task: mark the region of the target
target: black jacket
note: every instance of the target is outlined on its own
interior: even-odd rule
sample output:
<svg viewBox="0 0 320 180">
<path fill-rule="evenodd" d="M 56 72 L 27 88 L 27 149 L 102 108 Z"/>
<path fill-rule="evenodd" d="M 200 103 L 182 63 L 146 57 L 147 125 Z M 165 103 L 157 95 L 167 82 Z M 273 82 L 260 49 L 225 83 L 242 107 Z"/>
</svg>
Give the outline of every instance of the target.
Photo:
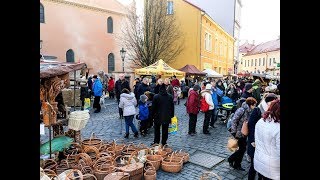
<svg viewBox="0 0 320 180">
<path fill-rule="evenodd" d="M 171 118 L 174 117 L 174 108 L 173 97 L 169 94 L 166 92 L 161 92 L 160 90 L 159 94 L 156 94 L 153 99 L 152 104 L 152 117 L 154 118 L 154 122 L 158 124 L 167 124 L 171 123 Z"/>
<path fill-rule="evenodd" d="M 115 84 L 115 89 L 116 97 L 119 101 L 120 97 L 121 91 L 126 88 L 127 89 L 130 91 L 131 91 L 131 89 L 129 85 L 129 82 L 127 80 L 121 81 L 120 79 L 118 80 L 117 80 Z"/>
<path fill-rule="evenodd" d="M 136 96 L 139 98 L 141 98 L 139 97 L 147 91 L 150 91 L 150 88 L 147 84 L 141 83 L 137 88 Z"/>
<path fill-rule="evenodd" d="M 255 127 L 256 123 L 261 119 L 261 109 L 260 111 L 259 107 L 255 107 L 251 114 L 249 119 L 248 122 L 248 128 L 249 132 L 248 137 L 247 150 L 247 154 L 251 157 L 252 157 L 254 156 L 255 148 L 250 144 L 255 141 L 254 139 Z"/>
</svg>

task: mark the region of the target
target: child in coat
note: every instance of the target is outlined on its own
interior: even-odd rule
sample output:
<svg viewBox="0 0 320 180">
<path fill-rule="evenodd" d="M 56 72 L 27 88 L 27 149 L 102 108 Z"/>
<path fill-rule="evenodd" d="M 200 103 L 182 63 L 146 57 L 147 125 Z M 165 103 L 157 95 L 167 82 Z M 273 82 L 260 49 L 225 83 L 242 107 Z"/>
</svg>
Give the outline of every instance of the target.
<svg viewBox="0 0 320 180">
<path fill-rule="evenodd" d="M 139 120 L 141 121 L 140 124 L 140 132 L 142 136 L 145 136 L 147 132 L 148 126 L 149 111 L 147 102 L 148 98 L 147 96 L 143 94 L 143 95 L 140 96 L 139 105 Z"/>
</svg>

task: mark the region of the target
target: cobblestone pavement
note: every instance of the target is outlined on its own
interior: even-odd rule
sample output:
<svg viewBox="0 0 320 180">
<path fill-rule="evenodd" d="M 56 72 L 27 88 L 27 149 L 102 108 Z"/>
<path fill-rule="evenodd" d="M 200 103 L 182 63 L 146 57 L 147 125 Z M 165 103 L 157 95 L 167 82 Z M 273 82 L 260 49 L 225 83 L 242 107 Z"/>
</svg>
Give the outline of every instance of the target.
<svg viewBox="0 0 320 180">
<path fill-rule="evenodd" d="M 228 165 L 227 158 L 232 153 L 225 147 L 230 133 L 226 129 L 226 125 L 221 122 L 216 122 L 216 128 L 210 129 L 211 135 L 206 135 L 202 133 L 202 128 L 204 116 L 203 113 L 199 113 L 197 125 L 197 133 L 194 137 L 187 134 L 188 130 L 188 116 L 186 112 L 184 104 L 185 100 L 181 100 L 180 105 L 175 105 L 175 114 L 178 118 L 178 133 L 174 135 L 170 135 L 167 142 L 174 150 L 178 150 L 182 149 L 190 154 L 190 158 L 195 152 L 205 152 L 225 159 L 210 169 L 204 167 L 190 162 L 184 164 L 182 171 L 179 173 L 168 173 L 161 170 L 157 171 L 157 179 L 161 180 L 176 179 L 199 179 L 203 172 L 208 171 L 213 172 L 221 176 L 223 180 L 243 179 L 247 179 L 247 175 L 250 164 L 246 161 L 246 155 L 243 159 L 242 166 L 247 171 L 241 171 L 235 170 Z M 110 141 L 114 139 L 123 139 L 124 134 L 125 132 L 124 121 L 119 119 L 117 104 L 115 100 L 106 99 L 104 104 L 100 113 L 93 113 L 93 110 L 90 111 L 90 119 L 87 125 L 81 132 L 83 138 L 89 138 L 93 131 L 97 137 L 107 141 Z M 129 139 L 125 142 L 145 143 L 143 144 L 150 145 L 153 141 L 153 130 L 145 137 L 134 138 L 131 129 Z M 122 121 L 122 130 L 120 135 L 121 125 Z M 41 139 L 46 139 L 45 137 Z"/>
</svg>

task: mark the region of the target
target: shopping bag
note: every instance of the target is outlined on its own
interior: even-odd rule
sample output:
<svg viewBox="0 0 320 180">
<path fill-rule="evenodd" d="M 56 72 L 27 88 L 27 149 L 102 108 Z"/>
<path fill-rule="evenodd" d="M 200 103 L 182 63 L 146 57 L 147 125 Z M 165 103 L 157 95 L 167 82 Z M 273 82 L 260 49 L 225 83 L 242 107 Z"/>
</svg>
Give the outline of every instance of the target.
<svg viewBox="0 0 320 180">
<path fill-rule="evenodd" d="M 232 137 L 231 136 L 228 140 L 227 145 L 227 149 L 228 147 L 229 151 L 234 152 L 238 149 L 238 140 Z"/>
<path fill-rule="evenodd" d="M 89 110 L 91 106 L 90 105 L 90 101 L 91 103 L 90 98 L 85 98 L 84 101 L 84 109 L 85 109 Z"/>
<path fill-rule="evenodd" d="M 169 131 L 168 129 L 169 134 L 177 134 L 178 128 L 178 120 L 176 116 L 174 116 L 171 120 L 171 124 L 169 124 Z"/>
</svg>

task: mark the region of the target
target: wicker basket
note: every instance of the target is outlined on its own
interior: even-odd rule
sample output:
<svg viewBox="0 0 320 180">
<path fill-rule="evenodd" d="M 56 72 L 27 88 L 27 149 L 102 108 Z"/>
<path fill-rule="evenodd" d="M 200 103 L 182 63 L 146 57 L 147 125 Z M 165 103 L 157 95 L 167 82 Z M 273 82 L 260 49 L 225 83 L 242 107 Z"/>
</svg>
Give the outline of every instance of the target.
<svg viewBox="0 0 320 180">
<path fill-rule="evenodd" d="M 111 166 L 114 166 L 115 164 L 115 163 L 114 159 L 110 156 L 105 156 L 100 158 L 94 163 L 93 168 L 95 169 L 99 166 L 103 164 L 107 164 Z"/>
<path fill-rule="evenodd" d="M 94 146 L 88 146 L 86 147 L 85 147 L 83 151 L 89 155 L 92 160 L 96 160 L 98 158 L 99 150 Z"/>
<path fill-rule="evenodd" d="M 113 152 L 100 152 L 97 156 L 98 158 L 105 157 L 110 157 L 115 158 L 115 153 Z"/>
<path fill-rule="evenodd" d="M 163 157 L 159 155 L 147 155 L 146 158 L 147 159 L 146 162 L 151 163 L 155 168 L 157 171 L 160 167 L 161 163 L 163 159 Z"/>
<path fill-rule="evenodd" d="M 156 170 L 152 169 L 147 169 L 145 173 L 144 174 L 144 180 L 156 180 Z"/>
<path fill-rule="evenodd" d="M 84 111 L 75 111 L 70 113 L 68 124 L 69 129 L 72 129 L 78 131 L 82 129 L 86 126 L 87 123 L 89 118 L 90 118 L 89 112 L 86 110 Z"/>
<path fill-rule="evenodd" d="M 102 140 L 97 138 L 95 138 L 94 133 L 92 133 L 89 139 L 86 139 L 82 141 L 82 146 L 84 150 L 86 148 L 84 147 L 93 146 L 94 146 L 98 149 L 100 149 L 100 148 L 102 144 Z"/>
<path fill-rule="evenodd" d="M 144 164 L 139 162 L 137 163 L 129 164 L 129 163 L 133 161 L 131 161 L 134 155 L 132 154 L 129 159 L 127 163 L 127 165 L 126 165 L 122 167 L 120 167 L 116 168 L 120 171 L 124 172 L 129 173 L 130 177 L 130 180 L 141 180 L 143 176 L 143 170 Z"/>
<path fill-rule="evenodd" d="M 120 172 L 113 172 L 115 173 L 111 173 L 106 176 L 105 176 L 104 180 L 129 180 L 130 175 L 128 174 L 130 173 Z"/>
<path fill-rule="evenodd" d="M 161 165 L 162 170 L 166 172 L 177 173 L 181 171 L 183 164 L 183 158 L 180 158 L 174 155 L 174 152 L 170 157 L 164 158 Z"/>
<path fill-rule="evenodd" d="M 53 170 L 48 169 L 44 169 L 43 172 L 49 179 L 51 179 L 58 176 L 57 175 Z"/>
<path fill-rule="evenodd" d="M 190 157 L 189 153 L 183 152 L 182 153 L 182 148 L 180 151 L 175 153 L 174 155 L 178 157 L 183 158 L 183 163 L 185 163 L 189 161 Z"/>
<path fill-rule="evenodd" d="M 201 175 L 200 180 L 207 180 L 214 179 L 211 177 L 215 177 L 215 179 L 222 180 L 222 178 L 216 174 L 212 172 L 205 172 Z"/>
<path fill-rule="evenodd" d="M 66 170 L 70 169 L 69 165 L 67 160 L 61 160 L 60 164 L 56 167 L 56 174 L 58 175 L 65 171 Z"/>
<path fill-rule="evenodd" d="M 55 160 L 51 159 L 46 159 L 48 160 L 44 160 L 43 167 L 42 168 L 44 169 L 48 169 L 53 171 L 56 172 L 57 164 L 57 162 Z"/>
<path fill-rule="evenodd" d="M 163 151 L 167 152 L 167 156 L 168 155 L 172 154 L 173 151 L 172 148 L 168 147 L 168 144 L 165 144 L 162 149 Z"/>
<path fill-rule="evenodd" d="M 116 168 L 114 166 L 107 164 L 109 165 L 105 164 L 103 164 L 98 166 L 97 166 L 95 170 L 94 171 L 94 175 L 96 176 L 97 180 L 103 180 L 107 175 L 116 171 Z"/>
<path fill-rule="evenodd" d="M 145 163 L 144 171 L 145 173 L 148 169 L 155 170 L 156 170 L 152 163 L 148 162 Z"/>
<path fill-rule="evenodd" d="M 89 155 L 85 153 L 81 153 L 77 155 L 76 158 L 76 162 L 79 162 L 79 160 L 83 160 L 87 166 L 92 166 L 93 164 L 93 163 Z"/>
<path fill-rule="evenodd" d="M 164 158 L 168 155 L 167 152 L 160 149 L 158 149 L 160 150 L 156 152 L 155 155 L 159 155 L 163 157 Z"/>
</svg>

